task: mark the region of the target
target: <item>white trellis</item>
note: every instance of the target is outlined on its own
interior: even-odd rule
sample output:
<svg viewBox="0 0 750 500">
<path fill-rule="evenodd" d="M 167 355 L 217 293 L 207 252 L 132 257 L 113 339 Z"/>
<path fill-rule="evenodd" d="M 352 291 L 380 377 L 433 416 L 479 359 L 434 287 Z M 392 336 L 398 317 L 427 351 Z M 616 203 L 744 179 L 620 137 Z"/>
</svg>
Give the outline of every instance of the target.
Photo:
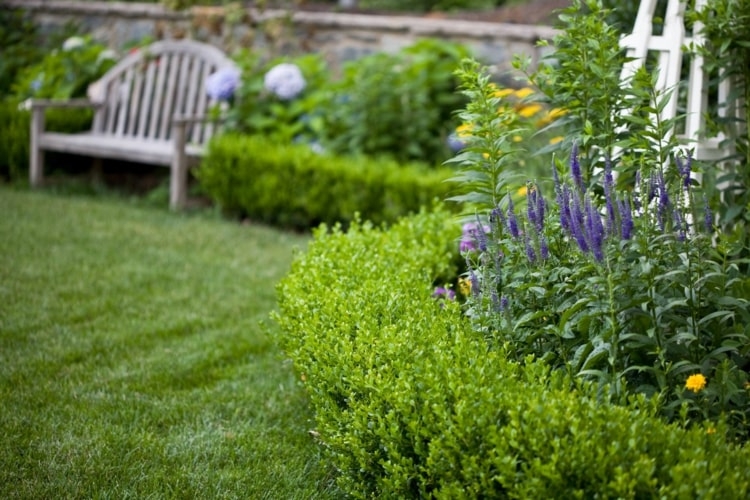
<svg viewBox="0 0 750 500">
<path fill-rule="evenodd" d="M 692 36 L 687 36 L 684 20 L 686 4 L 684 0 L 669 0 L 664 18 L 663 33 L 657 36 L 652 34 L 653 21 L 657 0 L 641 0 L 632 34 L 623 37 L 620 43 L 623 48 L 627 49 L 627 56 L 634 58 L 623 67 L 620 81 L 627 81 L 645 62 L 649 52 L 658 52 L 658 70 L 657 91 L 661 93 L 672 90 L 669 101 L 661 112 L 661 119 L 670 119 L 676 117 L 678 110 L 678 94 L 677 87 L 680 81 L 685 46 L 700 47 L 703 42 L 700 23 L 694 23 Z M 693 149 L 695 159 L 716 160 L 727 156 L 733 151 L 722 144 L 723 136 L 708 138 L 702 137 L 705 127 L 705 115 L 709 109 L 709 76 L 704 69 L 702 55 L 691 55 L 687 93 L 685 129 L 680 136 L 687 148 Z M 719 84 L 717 105 L 719 117 L 736 116 L 741 107 L 729 101 L 731 86 L 730 80 L 724 80 Z M 701 9 L 707 0 L 695 0 L 695 9 Z"/>
</svg>

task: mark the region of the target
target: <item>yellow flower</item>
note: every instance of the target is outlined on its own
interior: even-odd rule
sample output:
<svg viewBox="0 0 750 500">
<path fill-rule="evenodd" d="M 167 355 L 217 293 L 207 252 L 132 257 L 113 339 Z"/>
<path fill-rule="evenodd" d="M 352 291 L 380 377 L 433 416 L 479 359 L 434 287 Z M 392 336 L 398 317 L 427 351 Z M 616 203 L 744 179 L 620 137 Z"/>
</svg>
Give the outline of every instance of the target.
<svg viewBox="0 0 750 500">
<path fill-rule="evenodd" d="M 505 88 L 503 89 L 499 89 L 494 92 L 493 93 L 493 97 L 503 98 L 506 97 L 514 92 L 512 89 Z"/>
<path fill-rule="evenodd" d="M 459 138 L 465 138 L 471 136 L 471 133 L 473 128 L 472 124 L 464 123 L 463 123 L 456 128 L 456 133 Z"/>
<path fill-rule="evenodd" d="M 519 196 L 526 196 L 528 191 L 526 186 L 522 186 L 522 187 L 518 189 L 517 194 Z"/>
<path fill-rule="evenodd" d="M 465 278 L 459 278 L 458 285 L 459 290 L 462 295 L 467 296 L 471 293 L 472 284 L 471 283 L 471 279 L 463 277 Z"/>
<path fill-rule="evenodd" d="M 703 389 L 706 385 L 706 381 L 705 377 L 701 374 L 696 374 L 689 376 L 685 384 L 686 388 L 696 393 Z"/>
<path fill-rule="evenodd" d="M 563 108 L 552 108 L 547 114 L 547 116 L 549 120 L 553 120 L 558 118 L 566 114 L 567 110 Z"/>
<path fill-rule="evenodd" d="M 534 90 L 528 87 L 527 87 L 514 91 L 515 96 L 519 99 L 523 99 L 534 93 Z"/>
<path fill-rule="evenodd" d="M 549 140 L 549 144 L 551 145 L 556 144 L 564 140 L 564 137 L 562 136 L 555 136 Z"/>
<path fill-rule="evenodd" d="M 512 139 L 514 143 L 515 142 L 518 143 L 523 141 L 523 137 L 519 135 L 514 135 Z"/>
<path fill-rule="evenodd" d="M 709 427 L 706 431 L 707 434 L 711 435 L 716 433 L 716 429 L 713 427 Z"/>
<path fill-rule="evenodd" d="M 529 105 L 525 105 L 520 108 L 517 112 L 519 115 L 525 118 L 529 118 L 535 115 L 542 110 L 542 106 L 538 104 L 531 104 Z"/>
</svg>

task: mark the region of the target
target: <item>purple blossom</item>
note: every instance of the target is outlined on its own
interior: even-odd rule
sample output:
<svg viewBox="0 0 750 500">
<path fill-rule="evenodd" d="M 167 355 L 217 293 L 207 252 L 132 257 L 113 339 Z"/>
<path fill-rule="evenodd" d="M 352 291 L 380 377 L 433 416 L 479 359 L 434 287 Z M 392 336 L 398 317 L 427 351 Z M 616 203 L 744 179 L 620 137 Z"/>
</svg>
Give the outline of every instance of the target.
<svg viewBox="0 0 750 500">
<path fill-rule="evenodd" d="M 629 200 L 626 197 L 626 199 L 618 201 L 618 207 L 620 214 L 621 225 L 620 232 L 622 240 L 628 240 L 631 238 L 634 227 L 633 217 Z"/>
<path fill-rule="evenodd" d="M 710 234 L 713 230 L 713 215 L 705 193 L 703 197 L 704 205 L 704 222 L 705 230 Z"/>
<path fill-rule="evenodd" d="M 601 262 L 603 258 L 604 227 L 600 215 L 596 209 L 590 198 L 586 197 L 585 203 L 586 217 L 585 225 L 590 249 L 597 261 Z"/>
<path fill-rule="evenodd" d="M 226 66 L 209 75 L 205 82 L 207 95 L 217 101 L 227 101 L 232 98 L 240 82 L 241 73 L 236 67 Z"/>
<path fill-rule="evenodd" d="M 604 179 L 604 187 L 606 207 L 607 216 L 606 221 L 606 231 L 608 235 L 614 234 L 614 228 L 616 220 L 615 215 L 614 200 L 613 202 L 614 192 L 614 184 L 611 161 L 608 155 L 605 160 Z"/>
<path fill-rule="evenodd" d="M 505 311 L 508 310 L 509 304 L 509 300 L 507 296 L 502 296 L 500 300 L 500 304 L 501 310 Z"/>
<path fill-rule="evenodd" d="M 512 237 L 516 239 L 520 236 L 520 232 L 518 227 L 518 223 L 514 211 L 514 207 L 512 197 L 508 196 L 509 202 L 507 210 L 507 221 L 508 229 Z"/>
<path fill-rule="evenodd" d="M 546 212 L 546 203 L 543 196 L 541 192 L 537 192 L 534 199 L 536 206 L 536 210 L 537 220 L 536 227 L 537 231 L 541 233 L 543 229 L 544 225 L 544 220 Z"/>
<path fill-rule="evenodd" d="M 451 289 L 443 287 L 436 287 L 432 295 L 433 298 L 440 299 L 455 300 L 455 292 Z"/>
<path fill-rule="evenodd" d="M 457 153 L 461 151 L 466 147 L 466 143 L 459 135 L 455 133 L 451 133 L 447 138 L 446 142 L 448 147 L 453 153 Z"/>
<path fill-rule="evenodd" d="M 570 189 L 567 185 L 563 185 L 562 191 L 561 198 L 558 203 L 560 208 L 560 222 L 562 228 L 572 234 L 570 201 L 571 195 Z"/>
<path fill-rule="evenodd" d="M 482 251 L 486 251 L 488 242 L 487 235 L 490 231 L 490 227 L 486 225 L 481 225 L 478 221 L 465 223 L 462 227 L 462 235 L 459 246 L 460 253 L 463 253 L 478 249 Z M 479 230 L 480 226 L 483 230 Z"/>
<path fill-rule="evenodd" d="M 570 164 L 571 176 L 575 186 L 578 188 L 579 192 L 583 192 L 584 191 L 582 174 L 579 159 L 579 151 L 578 147 L 577 142 L 574 141 L 570 157 Z"/>
<path fill-rule="evenodd" d="M 657 218 L 660 230 L 664 232 L 667 214 L 670 206 L 671 205 L 665 182 L 663 171 L 660 171 L 657 177 L 657 181 L 659 194 L 659 200 L 657 212 Z"/>
<path fill-rule="evenodd" d="M 307 84 L 305 79 L 299 67 L 294 64 L 288 63 L 281 63 L 270 69 L 264 76 L 264 87 L 282 100 L 291 100 L 297 97 L 305 88 Z"/>
<path fill-rule="evenodd" d="M 531 185 L 527 185 L 527 191 L 528 195 L 527 200 L 527 217 L 530 223 L 536 227 L 538 227 L 539 224 L 537 216 L 537 205 L 536 198 L 538 194 L 536 189 Z"/>
<path fill-rule="evenodd" d="M 686 225 L 682 214 L 678 207 L 674 207 L 672 215 L 673 215 L 673 221 L 674 225 L 677 230 L 677 237 L 679 241 L 684 241 L 686 237 Z"/>
<path fill-rule="evenodd" d="M 529 262 L 534 263 L 536 260 L 536 255 L 533 247 L 531 243 L 530 239 L 527 235 L 525 239 L 525 248 L 527 257 L 529 261 Z"/>
<path fill-rule="evenodd" d="M 678 167 L 679 173 L 683 181 L 683 186 L 686 191 L 689 189 L 691 182 L 692 156 L 689 152 L 684 163 L 679 157 L 675 157 L 676 162 Z"/>
<path fill-rule="evenodd" d="M 540 258 L 543 260 L 547 260 L 549 257 L 549 248 L 548 243 L 546 239 L 543 235 L 540 235 L 539 242 L 539 246 Z"/>
<path fill-rule="evenodd" d="M 572 193 L 572 202 L 570 205 L 570 222 L 571 232 L 582 252 L 588 252 L 590 248 L 587 241 L 584 225 L 584 215 L 580 199 L 575 193 Z"/>
</svg>

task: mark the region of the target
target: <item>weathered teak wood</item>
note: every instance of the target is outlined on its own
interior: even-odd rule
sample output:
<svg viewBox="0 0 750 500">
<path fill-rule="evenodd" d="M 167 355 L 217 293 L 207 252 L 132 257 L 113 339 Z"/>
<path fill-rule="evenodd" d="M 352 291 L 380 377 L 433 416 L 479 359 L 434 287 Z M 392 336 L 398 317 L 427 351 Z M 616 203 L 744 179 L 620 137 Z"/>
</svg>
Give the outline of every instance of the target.
<svg viewBox="0 0 750 500">
<path fill-rule="evenodd" d="M 88 98 L 65 101 L 31 100 L 30 184 L 36 187 L 43 183 L 44 150 L 79 154 L 96 158 L 120 159 L 170 167 L 170 208 L 183 208 L 187 198 L 188 169 L 191 163 L 202 155 L 206 143 L 216 129 L 204 116 L 214 103 L 206 94 L 205 83 L 207 77 L 219 68 L 235 65 L 219 48 L 190 40 L 160 41 L 126 56 L 88 89 Z M 54 133 L 45 130 L 44 109 L 52 107 L 92 106 L 95 110 L 91 131 L 77 134 Z"/>
</svg>

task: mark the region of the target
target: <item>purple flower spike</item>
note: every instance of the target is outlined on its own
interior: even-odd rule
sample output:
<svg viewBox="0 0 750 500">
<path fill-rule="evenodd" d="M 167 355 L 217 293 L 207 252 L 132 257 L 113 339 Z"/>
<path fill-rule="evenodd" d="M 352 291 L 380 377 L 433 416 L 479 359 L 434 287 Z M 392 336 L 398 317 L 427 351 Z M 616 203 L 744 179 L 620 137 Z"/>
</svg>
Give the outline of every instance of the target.
<svg viewBox="0 0 750 500">
<path fill-rule="evenodd" d="M 585 201 L 586 219 L 586 232 L 588 235 L 588 242 L 591 250 L 595 258 L 600 263 L 603 259 L 603 253 L 604 227 L 600 216 L 590 199 L 587 197 Z"/>
<path fill-rule="evenodd" d="M 538 227 L 539 224 L 537 210 L 537 203 L 536 199 L 538 195 L 537 191 L 533 185 L 528 184 L 527 187 L 528 196 L 527 199 L 527 217 L 529 221 L 533 226 Z"/>
<path fill-rule="evenodd" d="M 543 229 L 544 225 L 544 221 L 546 210 L 546 203 L 543 196 L 541 192 L 538 192 L 535 199 L 536 205 L 537 223 L 536 227 L 537 231 L 541 233 Z"/>
<path fill-rule="evenodd" d="M 673 219 L 674 225 L 677 230 L 677 235 L 678 241 L 684 241 L 686 237 L 686 229 L 683 216 L 680 210 L 676 206 L 673 210 Z"/>
<path fill-rule="evenodd" d="M 683 179 L 683 186 L 686 191 L 690 189 L 691 179 L 692 156 L 689 152 L 684 163 L 679 157 L 675 157 L 675 158 L 681 178 Z"/>
<path fill-rule="evenodd" d="M 577 195 L 573 192 L 572 197 L 572 202 L 570 205 L 570 221 L 571 231 L 581 251 L 585 253 L 589 251 L 589 246 L 586 238 L 586 234 L 584 224 L 584 214 L 581 206 L 581 202 Z"/>
<path fill-rule="evenodd" d="M 509 202 L 507 212 L 507 219 L 508 229 L 512 237 L 516 239 L 520 236 L 520 232 L 518 227 L 518 223 L 514 211 L 514 207 L 513 202 L 511 197 L 509 195 Z"/>
<path fill-rule="evenodd" d="M 625 199 L 625 200 L 618 200 L 618 206 L 621 218 L 621 226 L 620 230 L 621 234 L 621 238 L 624 240 L 630 240 L 634 226 L 631 208 L 629 200 Z"/>
<path fill-rule="evenodd" d="M 542 235 L 541 234 L 539 243 L 540 249 L 540 258 L 543 260 L 547 260 L 549 257 L 549 249 L 548 244 L 546 238 Z"/>
<path fill-rule="evenodd" d="M 560 207 L 560 222 L 563 229 L 569 233 L 572 233 L 571 221 L 570 198 L 571 195 L 570 190 L 566 184 L 563 187 L 560 201 L 558 202 Z"/>
<path fill-rule="evenodd" d="M 500 300 L 500 306 L 503 311 L 507 310 L 509 306 L 509 300 L 507 296 L 502 296 Z"/>
<path fill-rule="evenodd" d="M 606 225 L 606 233 L 611 236 L 615 231 L 614 227 L 616 219 L 615 218 L 615 212 L 613 198 L 614 184 L 611 161 L 607 155 L 605 162 L 605 167 L 604 188 L 607 214 Z"/>
<path fill-rule="evenodd" d="M 703 197 L 704 203 L 704 223 L 705 229 L 708 233 L 712 233 L 714 225 L 713 222 L 713 215 L 705 193 Z"/>
<path fill-rule="evenodd" d="M 579 192 L 583 192 L 583 181 L 579 159 L 579 152 L 577 142 L 574 142 L 571 153 L 570 158 L 570 164 L 571 176 L 573 181 Z"/>
<path fill-rule="evenodd" d="M 536 254 L 532 245 L 530 239 L 527 234 L 525 241 L 525 248 L 527 257 L 529 261 L 529 262 L 534 263 L 536 260 Z"/>
</svg>

